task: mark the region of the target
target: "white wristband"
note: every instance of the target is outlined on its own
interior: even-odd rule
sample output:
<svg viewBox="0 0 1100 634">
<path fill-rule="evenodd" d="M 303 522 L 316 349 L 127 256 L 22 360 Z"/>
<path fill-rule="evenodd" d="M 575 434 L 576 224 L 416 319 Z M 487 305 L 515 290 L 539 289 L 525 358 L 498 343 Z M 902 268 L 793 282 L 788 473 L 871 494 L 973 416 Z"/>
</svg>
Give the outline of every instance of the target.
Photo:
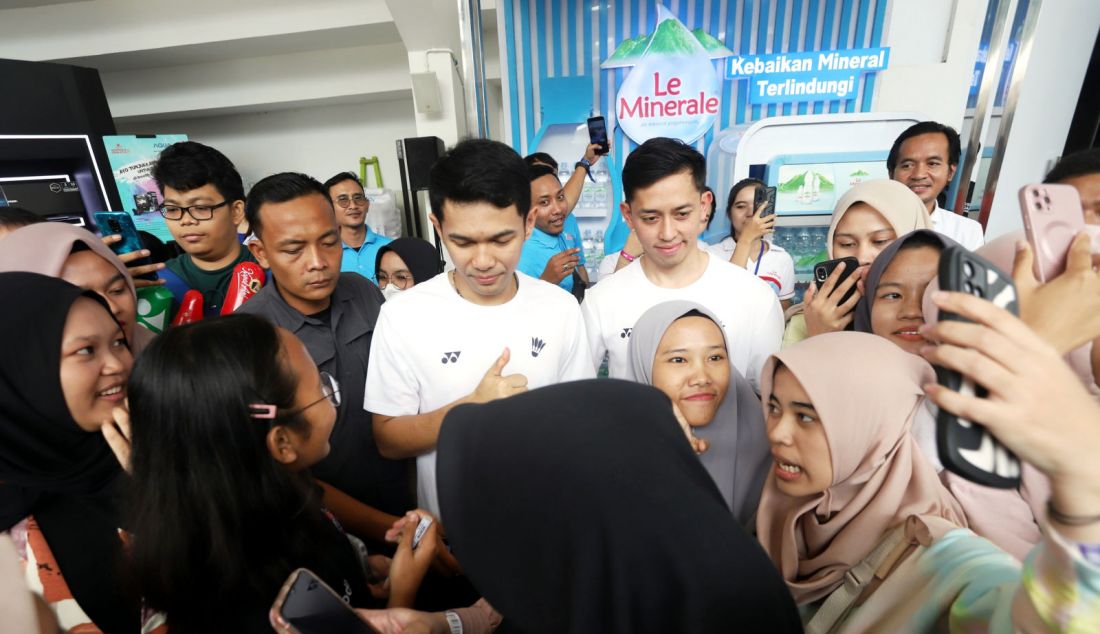
<svg viewBox="0 0 1100 634">
<path fill-rule="evenodd" d="M 451 634 L 463 634 L 463 624 L 461 619 L 458 614 L 452 611 L 446 611 L 445 615 Z"/>
</svg>

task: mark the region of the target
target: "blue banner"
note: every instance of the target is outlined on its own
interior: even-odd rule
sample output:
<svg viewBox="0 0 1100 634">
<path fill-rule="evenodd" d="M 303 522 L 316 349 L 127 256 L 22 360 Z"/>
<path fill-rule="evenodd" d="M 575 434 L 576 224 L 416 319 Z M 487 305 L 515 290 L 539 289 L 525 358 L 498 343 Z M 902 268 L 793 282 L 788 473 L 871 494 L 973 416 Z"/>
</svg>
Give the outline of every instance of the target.
<svg viewBox="0 0 1100 634">
<path fill-rule="evenodd" d="M 856 99 L 860 75 L 884 70 L 889 64 L 889 47 L 843 50 L 736 56 L 728 58 L 726 65 L 726 78 L 732 80 L 748 80 L 749 102 L 753 104 L 773 104 Z"/>
</svg>

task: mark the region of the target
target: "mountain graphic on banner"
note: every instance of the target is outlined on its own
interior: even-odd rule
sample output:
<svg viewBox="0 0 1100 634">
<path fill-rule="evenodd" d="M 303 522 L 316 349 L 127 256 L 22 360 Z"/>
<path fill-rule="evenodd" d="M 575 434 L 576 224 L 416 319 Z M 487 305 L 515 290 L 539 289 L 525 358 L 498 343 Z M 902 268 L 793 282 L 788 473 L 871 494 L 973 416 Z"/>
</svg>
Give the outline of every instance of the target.
<svg viewBox="0 0 1100 634">
<path fill-rule="evenodd" d="M 663 5 L 658 5 L 658 19 L 656 31 L 649 35 L 642 35 L 624 40 L 601 66 L 603 68 L 612 68 L 634 66 L 645 56 L 653 54 L 673 57 L 678 56 L 696 56 L 701 55 L 712 60 L 735 55 L 718 40 L 700 28 L 691 31 Z"/>
<path fill-rule="evenodd" d="M 819 172 L 809 170 L 795 176 L 788 180 L 779 184 L 778 190 L 782 192 L 796 192 L 803 188 L 809 183 L 812 188 L 815 184 L 817 189 L 823 191 L 830 191 L 834 189 L 833 182 Z"/>
</svg>

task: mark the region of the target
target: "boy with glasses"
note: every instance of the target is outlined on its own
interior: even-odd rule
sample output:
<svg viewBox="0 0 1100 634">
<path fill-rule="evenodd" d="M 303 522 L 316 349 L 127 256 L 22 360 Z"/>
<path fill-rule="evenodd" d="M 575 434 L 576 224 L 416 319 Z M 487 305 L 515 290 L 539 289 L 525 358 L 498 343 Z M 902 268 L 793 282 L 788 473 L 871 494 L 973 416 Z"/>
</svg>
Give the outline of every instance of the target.
<svg viewBox="0 0 1100 634">
<path fill-rule="evenodd" d="M 370 203 L 358 178 L 352 172 L 342 172 L 329 179 L 323 184 L 333 203 L 340 228 L 340 234 L 343 245 L 343 253 L 341 271 L 358 273 L 371 280 L 376 282 L 375 273 L 376 256 L 379 249 L 393 240 L 373 232 L 366 224 L 366 216 L 369 210 Z"/>
<path fill-rule="evenodd" d="M 173 314 L 188 290 L 197 290 L 202 294 L 204 318 L 218 315 L 231 283 L 234 268 L 241 262 L 255 262 L 248 249 L 240 243 L 236 229 L 245 216 L 245 198 L 242 180 L 234 165 L 218 150 L 196 142 L 186 141 L 171 145 L 162 152 L 152 169 L 152 175 L 165 201 L 159 210 L 174 240 L 185 253 L 168 261 L 158 274 L 174 297 Z"/>
</svg>

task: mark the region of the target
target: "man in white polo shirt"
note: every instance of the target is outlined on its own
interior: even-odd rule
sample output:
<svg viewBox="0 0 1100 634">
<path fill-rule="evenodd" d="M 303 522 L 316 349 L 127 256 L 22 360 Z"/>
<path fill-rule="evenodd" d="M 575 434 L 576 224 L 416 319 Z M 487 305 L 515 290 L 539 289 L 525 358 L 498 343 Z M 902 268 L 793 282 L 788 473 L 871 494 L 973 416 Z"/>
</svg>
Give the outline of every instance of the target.
<svg viewBox="0 0 1100 634">
<path fill-rule="evenodd" d="M 928 208 L 934 231 L 953 239 L 972 251 L 984 245 L 984 233 L 981 224 L 965 216 L 940 208 L 937 201 L 939 196 L 948 186 L 955 174 L 961 154 L 960 136 L 953 128 L 933 121 L 926 121 L 915 124 L 906 130 L 895 140 L 887 159 L 887 167 L 892 179 L 904 184 L 920 197 Z"/>
<path fill-rule="evenodd" d="M 691 300 L 701 304 L 717 314 L 728 336 L 730 359 L 759 392 L 760 373 L 765 360 L 780 347 L 784 323 L 779 301 L 769 285 L 749 272 L 698 247 L 698 238 L 703 228 L 701 221 L 703 204 L 712 204 L 710 193 L 704 193 L 705 161 L 699 151 L 677 140 L 656 137 L 641 145 L 627 158 L 622 175 L 625 200 L 620 211 L 641 245 L 643 256 L 591 288 L 582 306 L 594 363 L 597 367 L 607 353 L 610 378 L 625 377 L 629 363 L 629 338 L 637 318 L 654 305 L 673 300 Z"/>
<path fill-rule="evenodd" d="M 417 457 L 419 506 L 439 514 L 435 467 L 435 447 L 444 417 L 457 404 L 486 402 L 545 385 L 594 377 L 583 320 L 575 298 L 560 287 L 516 272 L 523 245 L 534 225 L 527 168 L 520 156 L 503 143 L 474 138 L 457 144 L 431 169 L 429 192 L 433 224 L 456 268 L 405 291 L 383 305 L 372 339 L 364 408 L 373 412 L 374 434 L 380 454 L 391 459 Z"/>
</svg>

